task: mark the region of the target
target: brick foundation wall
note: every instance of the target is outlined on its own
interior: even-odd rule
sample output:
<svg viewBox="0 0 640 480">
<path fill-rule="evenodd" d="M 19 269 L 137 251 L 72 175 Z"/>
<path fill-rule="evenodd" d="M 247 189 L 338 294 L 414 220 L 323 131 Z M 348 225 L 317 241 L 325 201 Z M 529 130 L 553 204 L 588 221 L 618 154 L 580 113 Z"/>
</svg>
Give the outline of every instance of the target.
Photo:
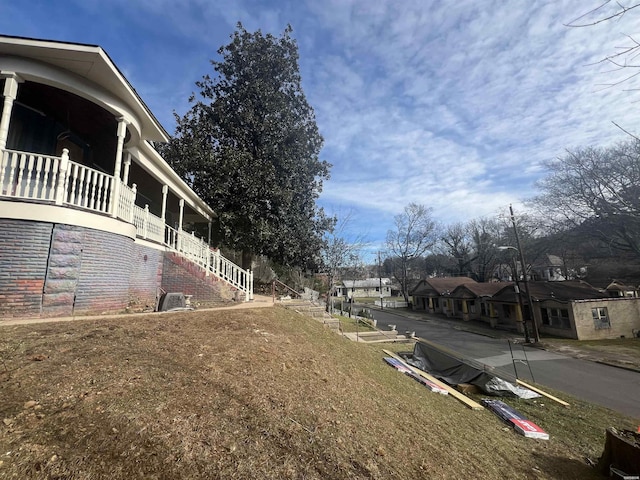
<svg viewBox="0 0 640 480">
<path fill-rule="evenodd" d="M 42 306 L 42 295 L 53 225 L 49 223 L 34 222 L 18 220 L 0 219 L 0 318 L 27 316 L 39 316 Z"/>
<path fill-rule="evenodd" d="M 164 252 L 156 249 L 138 244 L 134 244 L 132 252 L 131 270 L 129 284 L 129 307 L 131 311 L 153 311 L 156 306 L 156 297 L 158 290 L 162 283 L 162 277 L 164 256 Z"/>
<path fill-rule="evenodd" d="M 181 256 L 171 252 L 165 252 L 162 277 L 162 288 L 167 292 L 181 292 L 187 295 L 192 295 L 192 304 L 195 306 L 209 306 L 228 302 L 234 300 L 237 291 L 212 275 L 206 276 L 205 270 Z"/>
<path fill-rule="evenodd" d="M 132 264 L 132 256 L 134 241 L 128 237 L 91 229 L 84 229 L 84 240 L 80 272 L 77 285 L 74 314 L 116 312 L 125 311 L 129 301 L 129 281 Z"/>
<path fill-rule="evenodd" d="M 235 300 L 236 290 L 212 275 L 207 276 L 204 270 L 179 255 L 139 244 L 125 236 L 78 226 L 19 220 L 0 219 L 0 319 L 14 317 L 50 317 L 100 313 L 151 310 L 155 309 L 158 287 L 168 292 L 182 292 L 191 296 L 194 306 L 210 306 Z"/>
</svg>

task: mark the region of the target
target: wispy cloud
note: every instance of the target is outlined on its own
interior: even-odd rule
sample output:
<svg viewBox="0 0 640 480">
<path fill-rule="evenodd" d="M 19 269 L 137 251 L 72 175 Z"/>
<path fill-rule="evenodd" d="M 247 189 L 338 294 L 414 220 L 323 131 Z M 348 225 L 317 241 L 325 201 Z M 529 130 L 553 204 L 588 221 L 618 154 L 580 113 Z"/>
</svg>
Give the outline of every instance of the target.
<svg viewBox="0 0 640 480">
<path fill-rule="evenodd" d="M 597 62 L 625 43 L 625 35 L 640 35 L 637 15 L 589 28 L 570 28 L 563 26 L 594 6 L 554 1 L 513 2 L 460 0 L 453 2 L 370 0 L 285 1 L 157 0 L 69 1 L 64 7 L 37 0 L 27 0 L 19 5 L 3 4 L 0 13 L 0 28 L 4 33 L 100 44 L 108 51 L 167 129 L 173 131 L 172 110 L 184 113 L 196 80 L 212 70 L 208 61 L 216 56 L 216 49 L 228 42 L 238 20 L 248 29 L 278 34 L 290 23 L 300 48 L 300 62 L 304 90 L 315 111 L 326 144 L 321 157 L 333 164 L 332 177 L 326 184 L 320 201 L 328 208 L 350 208 L 358 228 L 367 230 L 372 243 L 381 242 L 394 216 L 410 201 L 433 207 L 436 217 L 444 223 L 495 214 L 509 204 L 532 194 L 534 181 L 544 174 L 542 162 L 563 154 L 565 148 L 588 145 L 605 145 L 625 137 L 610 121 L 637 131 L 636 110 L 624 88 L 603 88 L 598 85 L 616 82 L 624 72 L 610 72 L 612 66 Z"/>
</svg>

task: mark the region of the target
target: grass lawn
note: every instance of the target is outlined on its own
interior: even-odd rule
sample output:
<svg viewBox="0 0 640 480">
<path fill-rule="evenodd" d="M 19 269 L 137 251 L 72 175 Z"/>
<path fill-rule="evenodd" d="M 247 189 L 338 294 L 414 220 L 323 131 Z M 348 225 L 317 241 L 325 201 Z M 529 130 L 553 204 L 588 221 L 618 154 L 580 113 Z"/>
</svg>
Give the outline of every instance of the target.
<svg viewBox="0 0 640 480">
<path fill-rule="evenodd" d="M 340 328 L 342 332 L 362 332 L 373 331 L 376 329 L 372 327 L 367 323 L 362 321 L 357 322 L 355 318 L 346 316 L 338 315 L 334 315 L 340 322 Z"/>
<path fill-rule="evenodd" d="M 0 479 L 343 479 L 473 478 L 478 479 L 599 479 L 585 459 L 596 459 L 602 452 L 606 427 L 638 428 L 634 420 L 552 391 L 572 405 L 567 409 L 548 400 L 507 401 L 552 435 L 549 441 L 527 439 L 515 433 L 490 412 L 470 410 L 451 397 L 435 394 L 383 363 L 382 346 L 353 343 L 323 327 L 318 321 L 278 307 L 261 309 L 192 312 L 5 327 L 0 329 Z"/>
</svg>

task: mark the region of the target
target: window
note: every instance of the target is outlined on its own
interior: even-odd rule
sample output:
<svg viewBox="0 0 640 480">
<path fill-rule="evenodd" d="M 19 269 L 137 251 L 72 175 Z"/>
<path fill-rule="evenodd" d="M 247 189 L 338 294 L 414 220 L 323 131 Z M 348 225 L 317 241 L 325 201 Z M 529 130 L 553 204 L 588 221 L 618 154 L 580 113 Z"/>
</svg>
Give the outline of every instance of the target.
<svg viewBox="0 0 640 480">
<path fill-rule="evenodd" d="M 546 308 L 541 308 L 542 324 L 545 325 L 551 325 L 549 316 L 548 309 Z"/>
<path fill-rule="evenodd" d="M 542 317 L 542 321 L 543 325 L 547 325 L 554 328 L 558 328 L 569 329 L 571 328 L 570 324 L 569 313 L 568 309 L 552 308 L 542 308 L 541 311 Z"/>
<path fill-rule="evenodd" d="M 608 316 L 608 312 L 607 307 L 597 307 L 592 309 L 592 314 L 594 322 L 595 329 L 605 329 L 610 328 L 610 320 Z"/>
<path fill-rule="evenodd" d="M 487 306 L 483 301 L 481 304 L 481 315 L 484 316 L 488 316 L 489 314 Z"/>
<path fill-rule="evenodd" d="M 476 304 L 474 300 L 468 302 L 469 304 L 469 312 L 473 314 L 477 313 L 476 312 Z"/>
</svg>

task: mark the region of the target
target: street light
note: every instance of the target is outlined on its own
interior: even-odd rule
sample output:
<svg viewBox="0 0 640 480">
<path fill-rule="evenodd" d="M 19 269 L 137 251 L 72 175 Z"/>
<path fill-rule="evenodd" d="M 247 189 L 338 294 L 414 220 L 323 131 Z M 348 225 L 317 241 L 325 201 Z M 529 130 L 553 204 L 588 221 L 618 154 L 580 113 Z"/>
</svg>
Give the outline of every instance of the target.
<svg viewBox="0 0 640 480">
<path fill-rule="evenodd" d="M 540 340 L 538 329 L 534 314 L 533 303 L 528 282 L 526 270 L 526 265 L 523 251 L 521 246 L 512 205 L 510 203 L 509 210 L 515 236 L 517 248 L 512 246 L 497 247 L 502 250 L 511 249 L 518 251 L 523 273 L 523 281 L 529 307 L 529 315 L 533 328 L 534 340 L 537 344 Z M 525 337 L 528 337 L 528 333 L 525 320 Z M 517 268 L 516 271 L 516 286 L 518 289 L 517 274 Z M 528 342 L 530 340 L 526 338 Z"/>
</svg>

